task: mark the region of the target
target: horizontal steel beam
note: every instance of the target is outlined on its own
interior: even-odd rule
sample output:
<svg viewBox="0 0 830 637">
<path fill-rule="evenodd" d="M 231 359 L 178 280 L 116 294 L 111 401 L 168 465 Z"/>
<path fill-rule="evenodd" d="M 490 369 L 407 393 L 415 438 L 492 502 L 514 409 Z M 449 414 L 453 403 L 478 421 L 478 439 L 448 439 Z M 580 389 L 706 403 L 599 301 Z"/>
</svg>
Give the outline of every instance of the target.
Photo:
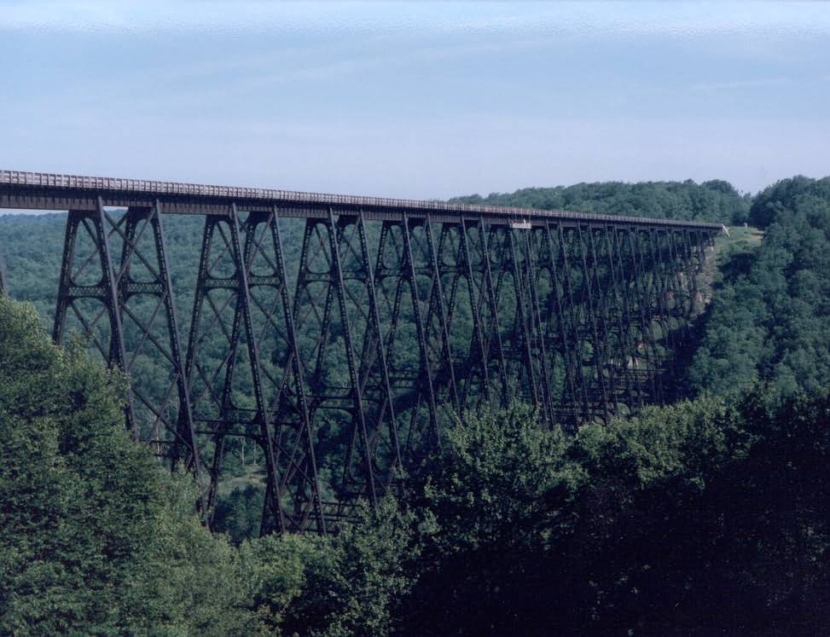
<svg viewBox="0 0 830 637">
<path fill-rule="evenodd" d="M 312 193 L 267 189 L 220 186 L 0 170 L 0 209 L 71 210 L 95 211 L 101 200 L 104 206 L 119 207 L 150 207 L 159 201 L 163 214 L 228 215 L 232 205 L 243 211 L 268 213 L 277 207 L 281 217 L 327 219 L 330 209 L 337 215 L 357 215 L 361 210 L 366 220 L 400 221 L 404 213 L 415 219 L 427 216 L 437 222 L 457 222 L 466 217 L 485 217 L 492 225 L 521 224 L 522 228 L 537 226 L 553 221 L 565 224 L 624 225 L 663 228 L 673 227 L 718 232 L 723 228 L 720 224 L 572 212 L 448 203 L 443 202 Z"/>
</svg>

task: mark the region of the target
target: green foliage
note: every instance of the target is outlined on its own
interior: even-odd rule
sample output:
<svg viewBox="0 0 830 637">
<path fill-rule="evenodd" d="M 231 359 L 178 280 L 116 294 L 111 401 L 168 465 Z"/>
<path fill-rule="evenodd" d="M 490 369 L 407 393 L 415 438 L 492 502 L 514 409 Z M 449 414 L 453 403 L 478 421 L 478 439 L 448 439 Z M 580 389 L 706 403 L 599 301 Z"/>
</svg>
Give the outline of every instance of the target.
<svg viewBox="0 0 830 637">
<path fill-rule="evenodd" d="M 507 634 L 519 627 L 524 634 L 541 606 L 540 567 L 552 546 L 569 534 L 573 524 L 572 500 L 587 477 L 565 454 L 571 442 L 559 429 L 548 431 L 539 430 L 533 410 L 518 405 L 507 412 L 486 412 L 479 416 L 470 416 L 449 432 L 442 452 L 430 460 L 426 478 L 412 504 L 416 510 L 423 553 L 419 581 L 406 610 L 408 620 L 402 634 Z"/>
<path fill-rule="evenodd" d="M 816 181 L 798 177 L 780 182 L 759 195 L 752 207 L 752 220 L 766 227 L 762 244 L 752 252 L 736 253 L 721 267 L 725 277 L 714 295 L 711 312 L 701 343 L 689 372 L 690 384 L 695 391 L 719 394 L 744 392 L 757 383 L 768 387 L 767 400 L 777 404 L 803 391 L 811 393 L 819 391 L 830 383 L 830 302 L 830 179 Z"/>
<path fill-rule="evenodd" d="M 738 193 L 727 181 L 715 180 L 699 184 L 689 180 L 682 182 L 644 182 L 631 184 L 618 182 L 587 183 L 549 188 L 525 188 L 510 194 L 502 193 L 492 193 L 484 198 L 478 195 L 462 197 L 451 200 L 463 203 L 505 206 L 526 207 L 549 210 L 559 209 L 604 214 L 707 221 L 736 224 L 742 224 L 747 220 L 750 203 L 749 196 Z"/>
<path fill-rule="evenodd" d="M 401 633 L 414 635 L 505 634 L 542 635 L 731 635 L 820 634 L 828 619 L 830 529 L 827 524 L 830 439 L 828 399 L 802 400 L 770 413 L 761 395 L 732 407 L 715 398 L 646 410 L 639 417 L 583 427 L 574 439 L 535 429 L 527 412 L 516 408 L 505 414 L 489 414 L 460 426 L 447 451 L 435 459 L 435 476 L 424 485 L 420 517 L 434 522 L 422 532 L 425 571 L 404 610 L 408 621 Z M 527 463 L 512 460 L 526 454 Z"/>
<path fill-rule="evenodd" d="M 243 540 L 258 536 L 264 497 L 264 488 L 257 485 L 249 484 L 243 488 L 234 488 L 227 497 L 219 499 L 216 508 L 212 528 L 219 533 L 226 533 L 235 544 L 240 544 Z"/>
<path fill-rule="evenodd" d="M 418 549 L 413 543 L 413 516 L 402 513 L 394 500 L 386 499 L 374 511 L 362 505 L 357 522 L 347 524 L 335 537 L 303 536 L 265 537 L 244 544 L 241 549 L 250 587 L 252 604 L 263 631 L 276 634 L 293 634 L 338 637 L 352 635 L 388 635 L 392 628 L 394 610 L 412 586 Z"/>
<path fill-rule="evenodd" d="M 748 441 L 735 413 L 718 400 L 702 399 L 695 402 L 684 401 L 669 407 L 646 409 L 636 417 L 617 420 L 607 427 L 597 423 L 582 427 L 571 451 L 571 457 L 579 459 L 579 465 L 593 477 L 608 476 L 624 477 L 630 488 L 637 490 L 647 489 L 671 479 L 681 479 L 691 488 L 705 489 L 706 474 L 740 457 Z"/>
<path fill-rule="evenodd" d="M 765 228 L 775 223 L 785 221 L 795 210 L 816 201 L 827 201 L 830 197 L 830 178 L 815 180 L 800 175 L 792 178 L 779 181 L 764 190 L 755 197 L 749 213 L 749 222 L 756 227 Z"/>
<path fill-rule="evenodd" d="M 15 634 L 129 634 L 151 631 L 155 634 L 226 634 L 242 630 L 246 621 L 233 583 L 237 579 L 235 558 L 224 540 L 212 538 L 199 524 L 193 512 L 193 488 L 163 472 L 145 448 L 132 444 L 123 428 L 123 379 L 90 362 L 78 348 L 60 351 L 49 343 L 33 310 L 0 298 L 0 478 L 0 621 L 3 630 Z"/>
<path fill-rule="evenodd" d="M 505 413 L 487 412 L 479 416 L 471 415 L 448 432 L 446 442 L 439 456 L 433 460 L 423 488 L 424 504 L 434 515 L 441 531 L 433 536 L 434 548 L 441 556 L 482 549 L 510 550 L 518 547 L 537 546 L 545 542 L 545 537 L 537 533 L 537 526 L 549 527 L 553 521 L 547 515 L 559 518 L 559 511 L 552 510 L 547 497 L 554 492 L 560 494 L 560 504 L 568 499 L 585 479 L 585 474 L 565 458 L 564 451 L 570 441 L 561 430 L 543 431 L 537 426 L 535 414 L 526 407 L 518 406 Z"/>
</svg>

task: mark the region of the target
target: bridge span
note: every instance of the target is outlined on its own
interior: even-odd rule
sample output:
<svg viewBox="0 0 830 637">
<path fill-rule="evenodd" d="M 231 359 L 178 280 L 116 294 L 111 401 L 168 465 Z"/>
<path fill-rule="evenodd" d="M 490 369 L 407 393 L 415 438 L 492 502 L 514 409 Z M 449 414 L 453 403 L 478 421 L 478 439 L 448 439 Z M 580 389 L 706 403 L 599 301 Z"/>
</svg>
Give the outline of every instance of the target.
<svg viewBox="0 0 830 637">
<path fill-rule="evenodd" d="M 128 374 L 132 383 L 125 411 L 128 430 L 174 466 L 188 466 L 203 484 L 202 511 L 213 512 L 228 451 L 239 438 L 256 442 L 266 471 L 262 532 L 326 529 L 347 514 L 359 496 L 374 502 L 441 442 L 442 432 L 463 412 L 520 400 L 534 404 L 544 425 L 574 428 L 583 421 L 634 412 L 645 404 L 664 402 L 675 359 L 688 341 L 689 325 L 707 300 L 700 275 L 719 224 L 393 199 L 11 171 L 0 171 L 0 208 L 68 211 L 53 338 L 61 344 L 72 326 L 86 334 L 105 360 Z M 200 260 L 193 289 L 182 289 L 172 280 L 163 220 L 168 213 L 204 217 Z M 176 312 L 176 296 L 193 296 L 191 316 L 183 324 Z M 283 236 L 290 234 L 301 246 L 295 255 Z"/>
</svg>

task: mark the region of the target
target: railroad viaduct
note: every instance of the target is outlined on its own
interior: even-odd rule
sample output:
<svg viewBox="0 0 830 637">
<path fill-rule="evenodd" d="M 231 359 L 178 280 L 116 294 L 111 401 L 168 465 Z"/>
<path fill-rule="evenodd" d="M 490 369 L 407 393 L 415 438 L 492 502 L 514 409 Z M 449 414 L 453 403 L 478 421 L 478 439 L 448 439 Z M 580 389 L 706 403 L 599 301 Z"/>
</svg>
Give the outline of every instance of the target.
<svg viewBox="0 0 830 637">
<path fill-rule="evenodd" d="M 580 422 L 634 412 L 645 404 L 664 402 L 673 362 L 687 341 L 690 323 L 706 301 L 700 274 L 720 225 L 668 220 L 136 180 L 0 171 L 0 208 L 68 211 L 53 336 L 61 344 L 72 326 L 85 333 L 104 359 L 132 377 L 125 419 L 134 438 L 149 445 L 172 466 L 185 465 L 203 485 L 201 509 L 212 512 L 229 438 L 239 436 L 257 442 L 267 474 L 261 532 L 313 530 L 324 532 L 347 514 L 359 496 L 374 502 L 441 441 L 442 431 L 465 411 L 521 400 L 535 405 L 544 424 L 572 429 Z M 195 289 L 178 290 L 171 277 L 164 228 L 166 215 L 198 215 L 205 220 Z M 286 260 L 285 229 L 303 240 L 298 259 Z M 193 296 L 190 320 L 177 316 L 175 296 Z M 165 370 L 149 379 L 137 371 L 148 356 Z M 0 261 L 0 292 L 7 276 Z"/>
</svg>

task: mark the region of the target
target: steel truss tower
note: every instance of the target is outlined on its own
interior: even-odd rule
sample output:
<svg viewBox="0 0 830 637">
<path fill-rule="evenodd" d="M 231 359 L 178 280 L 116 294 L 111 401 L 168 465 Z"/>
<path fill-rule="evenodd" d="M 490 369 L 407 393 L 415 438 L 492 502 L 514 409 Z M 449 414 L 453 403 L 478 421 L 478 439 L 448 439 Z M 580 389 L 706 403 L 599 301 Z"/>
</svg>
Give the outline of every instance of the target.
<svg viewBox="0 0 830 637">
<path fill-rule="evenodd" d="M 717 226 L 645 219 L 498 209 L 237 189 L 119 180 L 73 184 L 51 175 L 35 184 L 4 182 L 0 172 L 0 207 L 69 207 L 54 330 L 55 342 L 65 342 L 69 325 L 81 331 L 109 364 L 127 374 L 131 384 L 124 417 L 133 437 L 151 446 L 170 466 L 190 469 L 202 484 L 201 510 L 209 523 L 231 449 L 251 442 L 264 466 L 264 506 L 260 532 L 330 531 L 361 498 L 371 502 L 402 487 L 404 475 L 441 444 L 442 434 L 462 413 L 522 401 L 535 405 L 543 425 L 574 429 L 582 422 L 635 412 L 644 405 L 665 403 L 677 373 L 672 362 L 688 341 L 691 322 L 704 306 L 701 273 Z M 163 223 L 166 214 L 203 214 L 204 226 L 195 289 L 173 289 Z M 185 349 L 173 294 L 194 296 Z M 282 237 L 287 227 L 302 245 L 287 252 Z"/>
</svg>

